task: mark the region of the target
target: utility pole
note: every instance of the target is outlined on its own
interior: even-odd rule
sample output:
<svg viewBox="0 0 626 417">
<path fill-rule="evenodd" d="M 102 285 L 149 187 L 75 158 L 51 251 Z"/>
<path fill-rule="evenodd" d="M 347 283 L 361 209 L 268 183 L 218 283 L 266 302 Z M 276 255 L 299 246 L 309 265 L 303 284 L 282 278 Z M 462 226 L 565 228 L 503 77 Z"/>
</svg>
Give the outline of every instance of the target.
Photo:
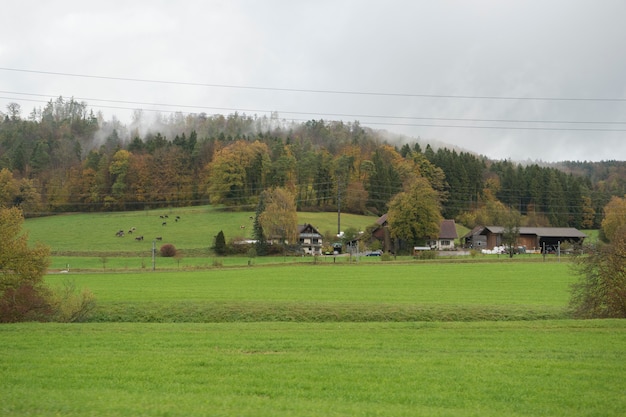
<svg viewBox="0 0 626 417">
<path fill-rule="evenodd" d="M 338 213 L 337 223 L 338 227 L 337 231 L 337 235 L 338 237 L 341 233 L 340 219 L 341 207 L 341 195 L 340 186 L 341 182 L 340 181 L 340 177 L 338 177 L 337 190 L 337 215 Z"/>
</svg>

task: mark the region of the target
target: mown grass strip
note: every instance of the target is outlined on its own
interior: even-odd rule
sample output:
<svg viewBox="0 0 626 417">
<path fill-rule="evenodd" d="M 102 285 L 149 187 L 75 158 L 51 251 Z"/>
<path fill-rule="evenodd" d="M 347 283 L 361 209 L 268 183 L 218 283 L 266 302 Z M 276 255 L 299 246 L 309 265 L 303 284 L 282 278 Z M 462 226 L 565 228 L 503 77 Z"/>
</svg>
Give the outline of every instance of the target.
<svg viewBox="0 0 626 417">
<path fill-rule="evenodd" d="M 567 309 L 551 306 L 490 306 L 425 304 L 421 305 L 403 304 L 350 303 L 312 302 L 302 303 L 284 302 L 280 303 L 258 302 L 165 302 L 144 302 L 142 303 L 108 303 L 99 307 L 89 320 L 93 322 L 190 323 L 249 322 L 406 322 L 429 321 L 505 321 L 563 319 L 568 317 Z"/>
</svg>

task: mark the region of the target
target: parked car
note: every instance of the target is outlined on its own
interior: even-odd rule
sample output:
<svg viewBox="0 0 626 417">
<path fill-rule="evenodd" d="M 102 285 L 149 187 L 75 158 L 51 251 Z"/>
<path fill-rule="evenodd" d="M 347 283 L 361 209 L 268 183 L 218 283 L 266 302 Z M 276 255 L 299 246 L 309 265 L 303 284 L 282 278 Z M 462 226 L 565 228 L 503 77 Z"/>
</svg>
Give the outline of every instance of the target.
<svg viewBox="0 0 626 417">
<path fill-rule="evenodd" d="M 381 250 L 377 250 L 366 253 L 365 257 L 366 256 L 380 256 L 382 255 L 382 251 Z"/>
</svg>

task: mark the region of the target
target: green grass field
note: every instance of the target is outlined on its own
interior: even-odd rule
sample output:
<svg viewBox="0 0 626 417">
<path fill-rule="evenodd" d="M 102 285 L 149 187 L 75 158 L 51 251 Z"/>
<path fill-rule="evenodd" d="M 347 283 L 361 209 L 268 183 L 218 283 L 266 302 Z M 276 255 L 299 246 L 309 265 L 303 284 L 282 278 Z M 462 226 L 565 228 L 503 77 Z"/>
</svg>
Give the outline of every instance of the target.
<svg viewBox="0 0 626 417">
<path fill-rule="evenodd" d="M 552 262 L 542 263 L 479 262 L 469 263 L 423 263 L 401 264 L 379 262 L 375 264 L 336 264 L 260 266 L 191 271 L 107 273 L 78 273 L 48 275 L 47 281 L 54 286 L 70 278 L 80 287 L 90 288 L 98 300 L 98 309 L 95 320 L 108 321 L 271 321 L 276 320 L 327 321 L 503 320 L 565 317 L 569 285 L 572 281 L 569 264 Z"/>
<path fill-rule="evenodd" d="M 3 416 L 274 416 L 417 416 L 622 416 L 626 406 L 625 352 L 626 322 L 622 321 L 557 321 L 452 323 L 305 323 L 138 324 L 134 323 L 70 324 L 20 324 L 0 326 L 1 351 L 0 410 Z"/>
<path fill-rule="evenodd" d="M 133 213 L 81 214 L 27 220 L 31 241 L 43 241 L 53 249 L 52 270 L 71 266 L 69 273 L 48 274 L 45 281 L 54 287 L 69 279 L 96 294 L 97 308 L 87 324 L 29 323 L 0 325 L 0 416 L 400 416 L 622 416 L 626 407 L 626 320 L 569 321 L 567 310 L 569 284 L 576 280 L 566 259 L 523 257 L 485 257 L 418 261 L 407 258 L 385 263 L 379 258 L 361 258 L 357 264 L 348 258 L 275 257 L 271 258 L 216 257 L 204 252 L 220 229 L 230 238 L 251 230 L 239 228 L 252 213 L 223 212 L 204 207 Z M 187 254 L 180 259 L 157 258 L 156 271 L 151 271 L 151 239 L 159 235 Z M 336 215 L 317 212 L 300 217 L 323 230 L 336 230 Z M 360 229 L 370 224 L 373 218 L 356 217 L 342 216 L 342 224 Z M 129 237 L 115 238 L 115 231 L 132 227 L 148 241 L 138 242 Z M 168 214 L 168 224 L 162 227 L 160 215 Z"/>
<path fill-rule="evenodd" d="M 159 246 L 165 243 L 174 244 L 176 248 L 208 256 L 208 248 L 214 244 L 214 237 L 222 230 L 228 242 L 234 239 L 251 239 L 254 212 L 240 211 L 226 211 L 210 206 L 197 207 L 175 208 L 134 212 L 69 214 L 29 219 L 25 222 L 25 229 L 29 234 L 30 242 L 41 242 L 49 246 L 55 255 L 105 254 L 111 257 L 127 254 L 150 254 L 153 240 L 160 236 Z M 337 213 L 299 213 L 299 223 L 312 223 L 322 233 L 328 232 L 337 234 Z M 376 217 L 341 214 L 342 230 L 352 227 L 361 231 L 376 221 Z M 119 230 L 125 231 L 125 237 L 115 237 Z M 138 236 L 143 236 L 144 240 L 140 241 L 134 240 Z M 127 233 L 134 227 L 133 234 Z M 176 215 L 180 218 L 177 222 Z"/>
</svg>

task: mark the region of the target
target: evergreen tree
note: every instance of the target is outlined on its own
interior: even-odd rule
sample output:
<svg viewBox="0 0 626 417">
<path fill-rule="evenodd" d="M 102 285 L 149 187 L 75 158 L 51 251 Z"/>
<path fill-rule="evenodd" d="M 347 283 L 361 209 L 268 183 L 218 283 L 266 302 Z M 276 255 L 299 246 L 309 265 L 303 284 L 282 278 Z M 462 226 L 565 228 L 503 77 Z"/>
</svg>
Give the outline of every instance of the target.
<svg viewBox="0 0 626 417">
<path fill-rule="evenodd" d="M 260 197 L 257 205 L 256 210 L 253 227 L 253 237 L 255 240 L 255 244 L 256 254 L 259 256 L 264 256 L 268 254 L 268 250 L 267 239 L 260 221 L 261 214 L 265 211 L 265 193 L 262 193 Z"/>
<path fill-rule="evenodd" d="M 221 255 L 221 256 L 226 255 L 227 251 L 226 243 L 224 234 L 222 230 L 220 230 L 220 231 L 215 238 L 214 246 L 214 250 L 216 254 Z"/>
</svg>

